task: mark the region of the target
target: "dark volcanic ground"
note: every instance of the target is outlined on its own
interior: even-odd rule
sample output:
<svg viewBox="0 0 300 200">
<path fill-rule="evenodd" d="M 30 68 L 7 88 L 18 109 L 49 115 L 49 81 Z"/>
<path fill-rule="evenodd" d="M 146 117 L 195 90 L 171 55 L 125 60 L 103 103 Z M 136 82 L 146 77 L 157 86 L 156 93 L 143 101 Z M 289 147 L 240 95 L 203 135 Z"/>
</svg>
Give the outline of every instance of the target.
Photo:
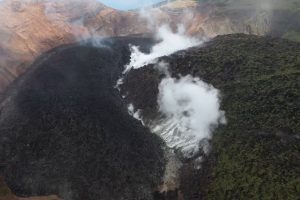
<svg viewBox="0 0 300 200">
<path fill-rule="evenodd" d="M 5 164 L 1 170 L 12 190 L 20 195 L 36 195 L 57 194 L 67 200 L 108 200 L 113 199 L 146 200 L 150 199 L 169 200 L 182 199 L 182 194 L 185 200 L 258 199 L 299 199 L 300 150 L 300 77 L 300 47 L 299 43 L 273 38 L 239 34 L 217 36 L 203 47 L 192 48 L 160 59 L 170 64 L 169 70 L 172 76 L 178 78 L 189 74 L 200 78 L 220 90 L 221 95 L 222 109 L 226 111 L 227 124 L 216 129 L 212 141 L 212 150 L 203 161 L 201 169 L 194 169 L 192 161 L 184 161 L 180 174 L 180 188 L 167 194 L 151 194 L 161 181 L 165 164 L 162 141 L 146 129 L 128 115 L 126 105 L 113 87 L 129 58 L 128 43 L 139 44 L 148 49 L 152 41 L 144 39 L 130 38 L 116 39 L 104 42 L 109 46 L 100 48 L 74 45 L 57 48 L 39 58 L 28 73 L 21 77 L 7 93 L 0 106 L 0 162 Z M 164 78 L 151 64 L 143 68 L 132 70 L 125 77 L 121 92 L 127 95 L 126 102 L 133 103 L 136 109 L 142 109 L 144 120 L 152 120 L 157 114 L 157 98 L 159 81 Z"/>
<path fill-rule="evenodd" d="M 240 34 L 217 36 L 203 47 L 198 47 L 176 53 L 170 56 L 161 58 L 164 62 L 169 63 L 169 71 L 173 77 L 179 77 L 187 75 L 198 77 L 220 90 L 221 108 L 226 111 L 227 124 L 216 129 L 212 142 L 212 150 L 203 164 L 201 170 L 195 170 L 190 163 L 186 162 L 181 170 L 181 184 L 180 188 L 186 200 L 257 199 L 299 199 L 300 189 L 300 182 L 299 178 L 300 170 L 300 55 L 300 43 L 274 38 Z M 155 118 L 158 114 L 157 104 L 158 86 L 163 76 L 151 64 L 142 68 L 130 71 L 124 79 L 121 91 L 127 94 L 127 101 L 133 103 L 136 109 L 141 109 L 142 116 L 147 120 Z"/>
<path fill-rule="evenodd" d="M 24 196 L 56 194 L 66 200 L 73 200 L 152 199 L 152 194 L 159 184 L 164 171 L 163 143 L 157 136 L 152 134 L 133 118 L 128 115 L 126 106 L 114 86 L 125 65 L 129 60 L 129 53 L 128 43 L 137 44 L 147 47 L 152 41 L 146 39 L 128 38 L 119 39 L 117 38 L 104 41 L 105 46 L 97 47 L 74 45 L 57 48 L 40 57 L 31 68 L 29 72 L 22 76 L 7 93 L 1 104 L 0 111 L 0 163 L 4 163 L 1 169 L 1 173 L 5 178 L 9 186 L 17 195 Z"/>
</svg>

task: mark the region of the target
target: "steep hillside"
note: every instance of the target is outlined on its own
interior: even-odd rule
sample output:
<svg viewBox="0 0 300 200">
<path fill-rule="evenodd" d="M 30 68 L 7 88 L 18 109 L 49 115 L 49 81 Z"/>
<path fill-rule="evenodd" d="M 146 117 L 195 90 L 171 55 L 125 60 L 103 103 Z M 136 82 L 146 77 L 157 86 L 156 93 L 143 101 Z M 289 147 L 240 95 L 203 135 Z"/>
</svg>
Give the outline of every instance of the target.
<svg viewBox="0 0 300 200">
<path fill-rule="evenodd" d="M 147 32 L 145 27 L 147 27 L 146 23 L 142 24 L 135 13 L 128 13 L 112 9 L 105 6 L 94 0 L 82 1 L 75 0 L 55 1 L 45 0 L 39 1 L 25 0 L 5 0 L 0 2 L 0 91 L 0 95 L 11 82 L 21 74 L 26 71 L 33 60 L 43 53 L 53 48 L 58 46 L 93 37 L 99 38 L 100 37 L 122 35 L 128 35 Z"/>
<path fill-rule="evenodd" d="M 131 14 L 124 13 L 107 7 L 94 0 L 82 1 L 75 0 L 55 1 L 46 0 L 40 1 L 24 0 L 5 0 L 0 2 L 0 91 L 0 95 L 11 82 L 21 74 L 26 71 L 32 62 L 41 54 L 53 48 L 58 46 L 93 37 L 98 37 L 122 35 L 128 35 L 136 33 L 134 29 L 131 32 L 129 23 L 135 24 L 136 18 L 131 17 Z"/>
<path fill-rule="evenodd" d="M 163 150 L 164 145 L 160 138 L 150 132 L 128 114 L 127 108 L 114 86 L 124 66 L 129 60 L 129 53 L 128 43 L 138 44 L 146 46 L 149 40 L 132 38 L 106 40 L 102 48 L 74 45 L 64 46 L 53 50 L 40 57 L 34 64 L 29 71 L 22 76 L 6 94 L 0 106 L 0 154 L 1 172 L 12 191 L 19 196 L 37 196 L 54 194 L 66 200 L 90 200 L 101 199 L 105 200 L 126 199 L 153 199 L 152 194 L 158 187 L 163 176 L 165 165 Z M 0 191 L 8 190 L 0 187 Z"/>
<path fill-rule="evenodd" d="M 34 5 L 23 7 L 20 2 L 14 1 L 8 3 L 5 1 L 0 3 L 0 46 L 1 52 L 0 69 L 0 91 L 3 91 L 17 76 L 21 74 L 27 69 L 27 65 L 41 53 L 59 45 L 72 41 L 72 37 L 70 34 L 69 27 L 60 27 L 52 23 L 44 14 L 43 8 L 39 5 Z"/>
<path fill-rule="evenodd" d="M 195 169 L 190 161 L 185 163 L 181 173 L 181 185 L 179 189 L 183 192 L 185 199 L 277 199 L 298 199 L 300 190 L 299 185 L 300 161 L 300 92 L 300 44 L 278 39 L 238 34 L 217 37 L 203 47 L 198 47 L 181 52 L 169 57 L 159 59 L 169 64 L 170 73 L 175 77 L 185 76 L 189 74 L 198 77 L 217 88 L 221 91 L 222 109 L 226 112 L 227 124 L 218 128 L 211 142 L 212 150 L 199 171 Z M 153 64 L 143 68 L 133 70 L 126 76 L 122 90 L 127 96 L 127 101 L 134 104 L 146 121 L 154 118 L 159 114 L 157 105 L 158 85 L 163 77 L 153 66 Z"/>
<path fill-rule="evenodd" d="M 51 196 L 37 197 L 23 198 L 15 196 L 11 191 L 6 185 L 2 177 L 0 177 L 0 200 L 60 200 L 57 196 L 53 195 Z"/>
</svg>

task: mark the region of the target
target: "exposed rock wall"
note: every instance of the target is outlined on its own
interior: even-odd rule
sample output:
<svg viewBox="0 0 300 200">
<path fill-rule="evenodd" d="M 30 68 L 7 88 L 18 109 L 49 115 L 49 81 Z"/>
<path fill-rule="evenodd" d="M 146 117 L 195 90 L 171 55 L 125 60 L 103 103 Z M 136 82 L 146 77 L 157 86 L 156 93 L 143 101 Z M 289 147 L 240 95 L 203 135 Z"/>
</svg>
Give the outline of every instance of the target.
<svg viewBox="0 0 300 200">
<path fill-rule="evenodd" d="M 29 64 L 42 53 L 57 46 L 70 43 L 92 37 L 102 37 L 151 34 L 155 30 L 147 24 L 147 20 L 140 17 L 138 11 L 119 11 L 105 6 L 94 0 L 83 1 L 75 0 L 56 1 L 44 0 L 37 1 L 29 0 L 24 1 L 18 0 L 4 0 L 0 4 L 0 95 L 11 82 L 28 69 Z M 264 35 L 269 32 L 271 24 L 270 19 L 271 13 L 263 11 L 258 11 L 244 7 L 240 7 L 236 8 L 231 6 L 223 7 L 213 4 L 198 4 L 193 1 L 188 1 L 179 0 L 166 3 L 160 4 L 156 10 L 151 12 L 151 17 L 155 18 L 157 25 L 166 23 L 171 25 L 175 29 L 178 24 L 184 24 L 188 34 L 196 36 L 202 36 L 213 37 L 220 34 L 237 33 L 246 33 L 251 34 Z"/>
</svg>

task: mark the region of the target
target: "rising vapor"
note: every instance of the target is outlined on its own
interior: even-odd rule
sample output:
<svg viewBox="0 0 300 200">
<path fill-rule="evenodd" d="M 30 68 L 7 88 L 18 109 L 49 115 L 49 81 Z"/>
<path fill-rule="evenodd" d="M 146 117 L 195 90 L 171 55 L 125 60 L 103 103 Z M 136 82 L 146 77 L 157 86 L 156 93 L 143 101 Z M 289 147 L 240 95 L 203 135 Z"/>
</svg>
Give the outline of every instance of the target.
<svg viewBox="0 0 300 200">
<path fill-rule="evenodd" d="M 152 131 L 159 134 L 166 142 L 169 147 L 180 149 L 188 157 L 193 155 L 198 152 L 199 144 L 203 139 L 210 139 L 212 135 L 212 131 L 221 123 L 226 123 L 224 112 L 220 110 L 219 91 L 212 86 L 198 79 L 188 75 L 178 79 L 170 77 L 168 77 L 162 80 L 159 86 L 159 91 L 158 100 L 159 110 L 165 117 L 160 120 L 158 124 L 153 126 Z"/>
<path fill-rule="evenodd" d="M 149 27 L 157 28 L 155 38 L 158 42 L 150 49 L 150 53 L 141 52 L 138 46 L 131 46 L 131 58 L 129 64 L 125 66 L 124 74 L 128 73 L 129 71 L 143 67 L 149 64 L 155 64 L 155 69 L 159 70 L 166 77 L 159 83 L 159 94 L 157 98 L 157 103 L 159 108 L 159 112 L 156 119 L 148 123 L 143 122 L 142 110 L 134 111 L 134 104 L 129 104 L 129 113 L 134 117 L 150 128 L 152 132 L 160 136 L 166 143 L 168 147 L 179 150 L 188 158 L 199 152 L 199 148 L 206 148 L 207 146 L 200 146 L 200 142 L 211 138 L 213 129 L 221 123 L 226 123 L 225 114 L 220 109 L 219 91 L 212 86 L 203 82 L 199 78 L 193 77 L 189 75 L 178 79 L 171 77 L 168 68 L 168 63 L 161 62 L 157 63 L 159 58 L 170 55 L 176 52 L 196 46 L 202 45 L 205 40 L 204 38 L 199 38 L 191 37 L 185 34 L 185 29 L 183 25 L 178 25 L 175 33 L 168 25 L 164 25 L 157 27 L 158 23 L 154 22 L 155 17 L 149 21 Z M 149 15 L 147 12 L 140 16 L 146 19 Z M 117 87 L 123 83 L 122 78 L 117 82 Z"/>
<path fill-rule="evenodd" d="M 186 49 L 192 47 L 197 46 L 203 43 L 201 40 L 191 37 L 186 36 L 184 33 L 184 29 L 182 25 L 178 26 L 178 30 L 174 33 L 168 25 L 162 25 L 158 30 L 156 34 L 156 40 L 159 42 L 151 48 L 151 50 L 149 54 L 141 52 L 138 46 L 131 46 L 131 58 L 130 63 L 126 66 L 125 73 L 131 69 L 136 69 L 144 66 L 150 64 L 156 63 L 157 59 L 163 56 L 167 56 L 172 54 L 178 51 Z"/>
</svg>

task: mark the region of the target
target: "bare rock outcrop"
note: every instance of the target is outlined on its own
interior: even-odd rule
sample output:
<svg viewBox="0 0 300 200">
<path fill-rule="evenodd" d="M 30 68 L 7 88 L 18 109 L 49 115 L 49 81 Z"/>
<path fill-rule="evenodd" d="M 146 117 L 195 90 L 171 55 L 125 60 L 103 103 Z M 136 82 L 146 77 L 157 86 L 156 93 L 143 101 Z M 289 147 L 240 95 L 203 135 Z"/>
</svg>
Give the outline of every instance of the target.
<svg viewBox="0 0 300 200">
<path fill-rule="evenodd" d="M 138 10 L 128 11 L 121 11 L 110 8 L 94 0 L 81 1 L 77 0 L 52 1 L 48 0 L 5 0 L 0 3 L 0 94 L 21 74 L 26 71 L 33 60 L 43 53 L 55 47 L 62 45 L 84 40 L 88 38 L 97 38 L 117 36 L 138 35 L 148 35 L 154 32 L 159 25 L 164 24 L 168 24 L 175 30 L 178 24 L 184 24 L 188 34 L 195 36 L 200 36 L 213 37 L 220 35 L 234 33 L 243 33 L 259 35 L 264 35 L 269 34 L 274 25 L 271 20 L 273 17 L 272 10 L 257 6 L 256 4 L 250 5 L 242 3 L 234 3 L 220 4 L 208 2 L 204 3 L 198 3 L 192 0 L 179 0 L 164 2 L 156 5 L 150 12 L 141 14 Z M 282 26 L 277 26 L 275 32 Z M 156 23 L 149 22 L 149 18 Z"/>
</svg>

